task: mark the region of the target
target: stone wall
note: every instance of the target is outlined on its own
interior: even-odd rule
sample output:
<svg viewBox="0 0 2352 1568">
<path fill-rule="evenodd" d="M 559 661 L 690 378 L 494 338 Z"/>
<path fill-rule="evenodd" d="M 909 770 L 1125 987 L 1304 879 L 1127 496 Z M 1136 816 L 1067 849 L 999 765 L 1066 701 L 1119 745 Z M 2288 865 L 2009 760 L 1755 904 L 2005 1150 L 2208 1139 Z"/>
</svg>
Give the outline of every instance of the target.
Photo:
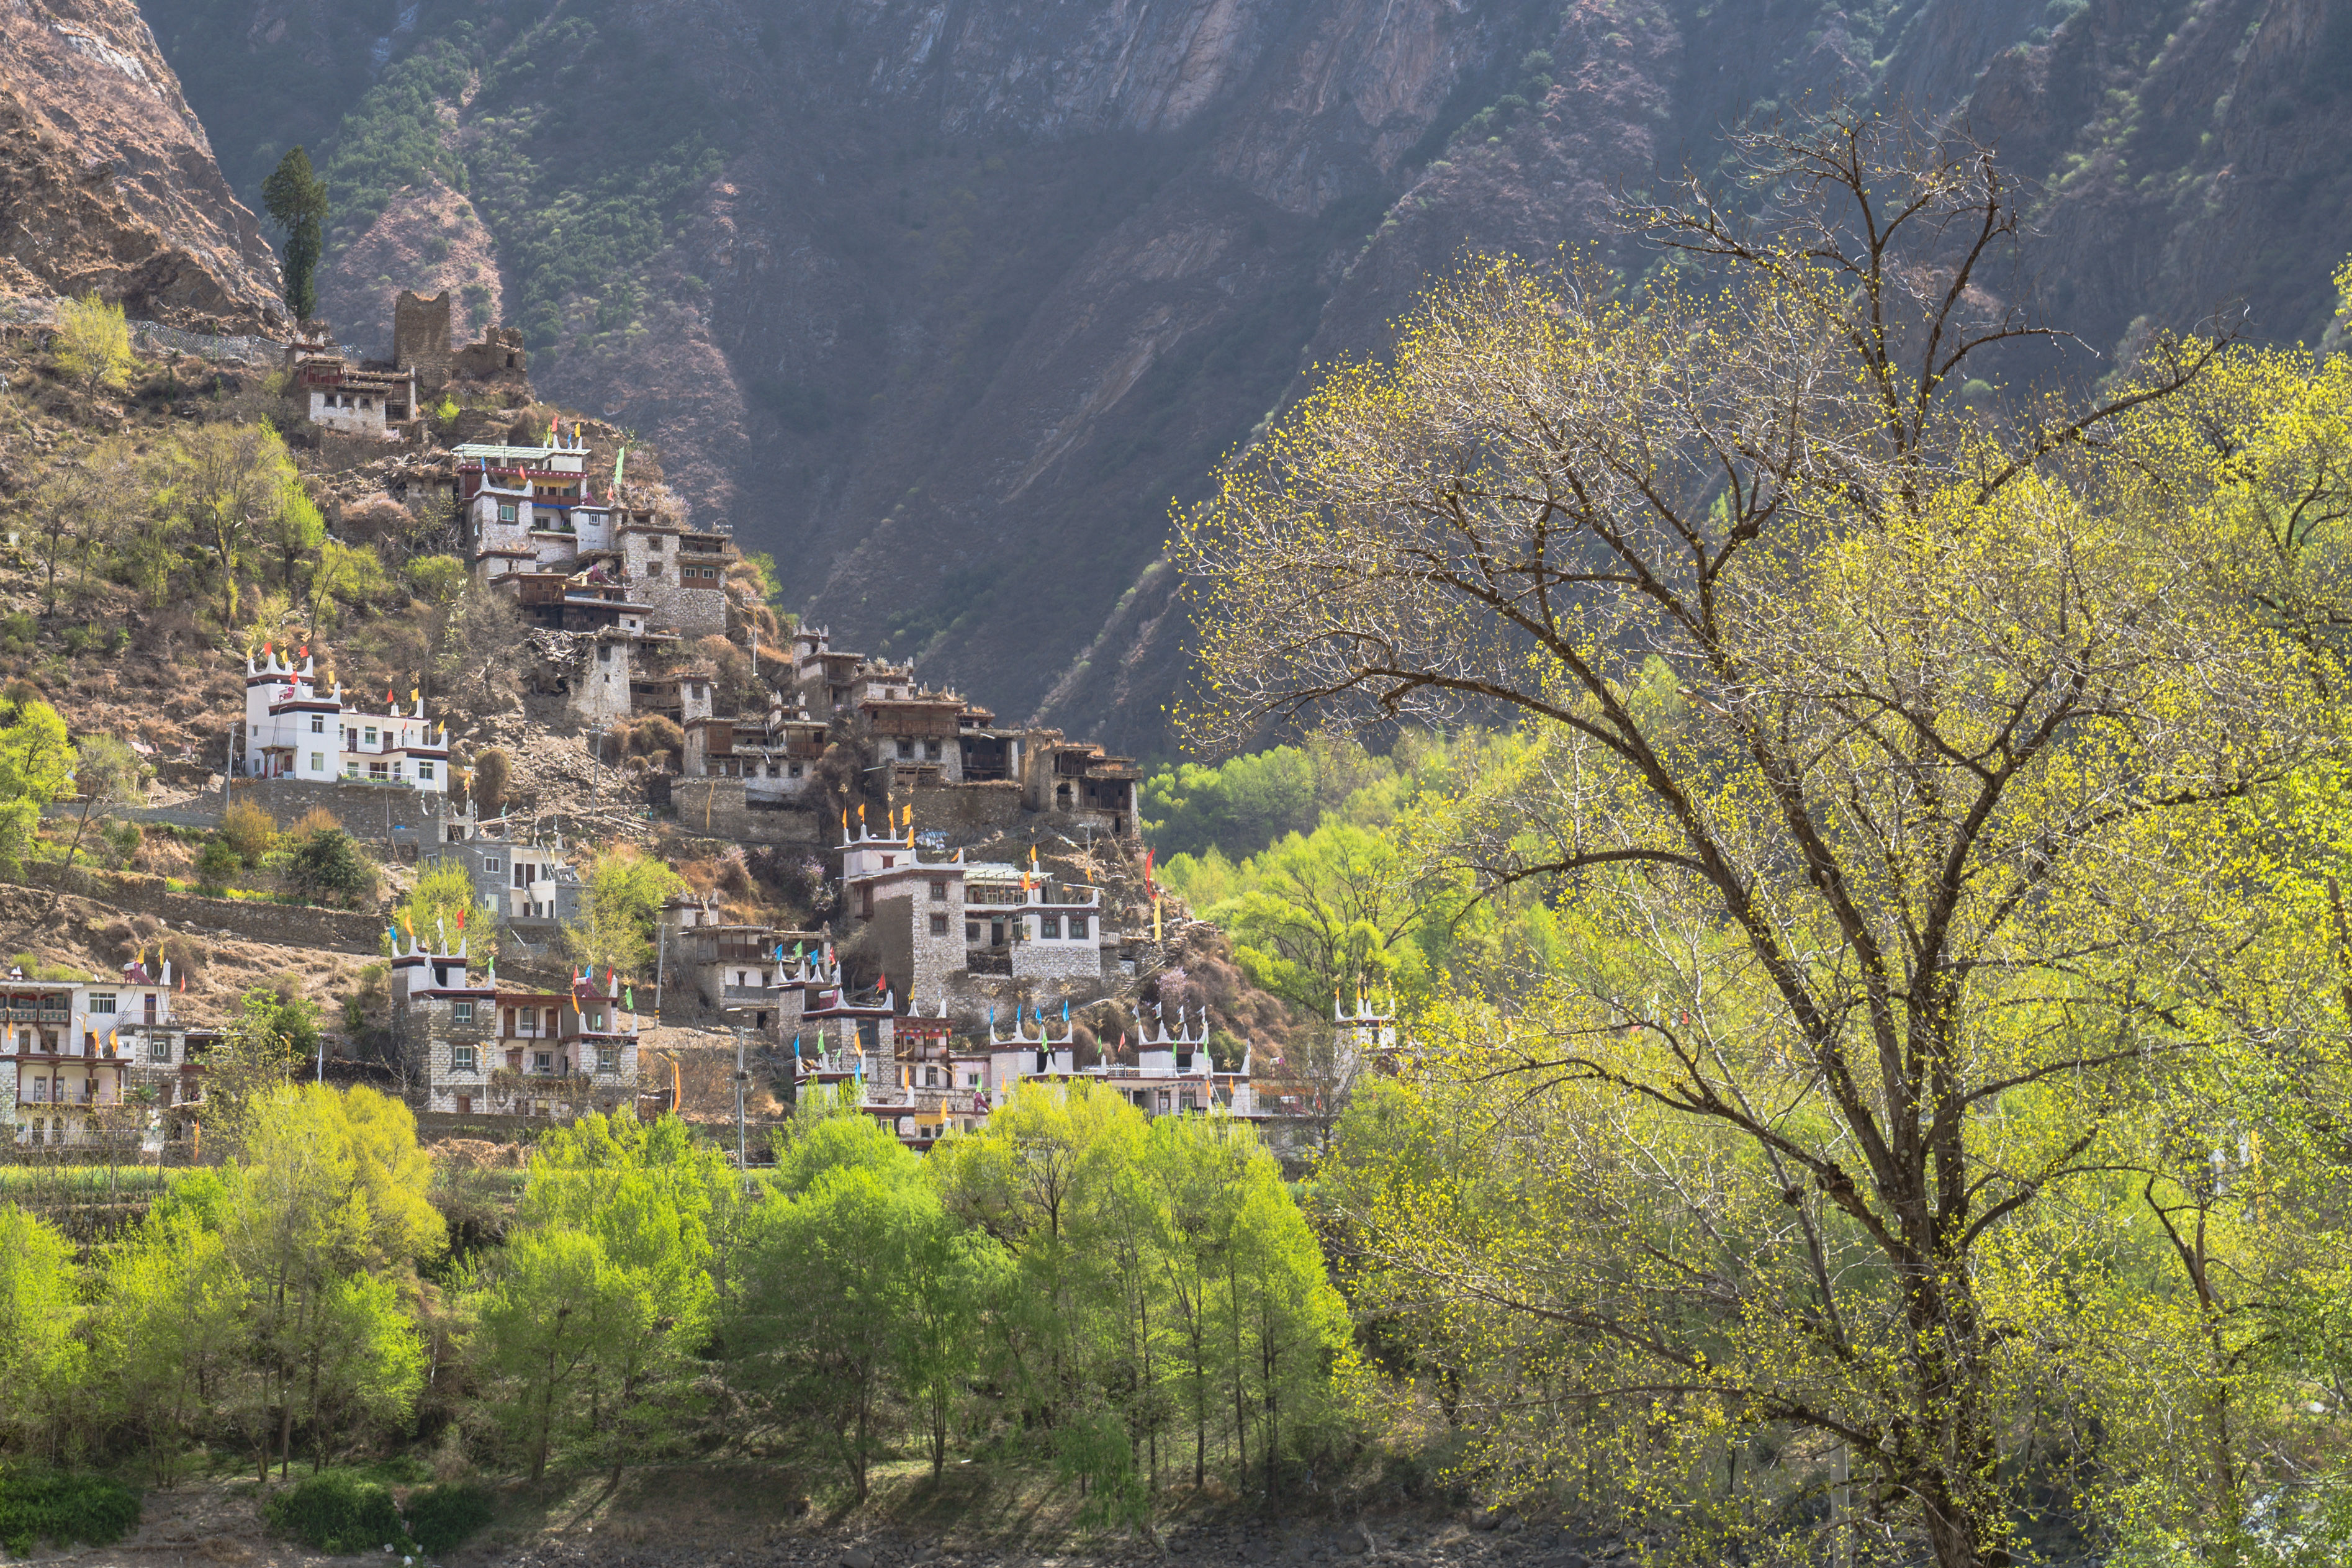
<svg viewBox="0 0 2352 1568">
<path fill-rule="evenodd" d="M 959 783 L 915 792 L 910 797 L 918 830 L 936 830 L 957 836 L 982 837 L 1008 831 L 1019 825 L 1024 816 L 1020 785 L 1006 780 L 972 783 Z M 903 806 L 910 802 L 904 798 L 892 802 L 894 807 Z"/>
<path fill-rule="evenodd" d="M 376 953 L 384 922 L 377 914 L 207 897 L 169 889 L 162 879 L 140 874 L 76 871 L 63 890 L 133 912 L 150 915 L 173 926 L 198 931 L 226 931 L 241 939 L 284 946 L 332 949 L 355 953 Z M 31 872 L 31 888 L 58 886 L 55 875 Z"/>
<path fill-rule="evenodd" d="M 317 806 L 331 812 L 352 837 L 371 842 L 390 842 L 394 829 L 429 829 L 436 820 L 439 803 L 446 797 L 399 785 L 336 781 L 320 783 L 292 779 L 233 779 L 226 800 L 253 802 L 269 812 L 285 826 Z M 217 826 L 225 807 L 223 794 L 215 787 L 175 807 L 149 814 L 134 809 L 121 814 L 131 819 L 168 820 L 185 826 Z"/>
<path fill-rule="evenodd" d="M 913 881 L 891 896 L 877 899 L 870 926 L 873 955 L 902 1000 L 936 1004 L 939 994 L 967 963 L 960 876 Z M 932 879 L 945 883 L 950 897 L 935 902 L 929 896 Z M 936 934 L 929 929 L 932 915 L 944 916 L 947 930 Z"/>
<path fill-rule="evenodd" d="M 822 847 L 825 844 L 817 808 L 796 803 L 782 806 L 752 808 L 747 804 L 743 780 L 720 778 L 673 778 L 668 781 L 670 803 L 678 826 L 690 833 L 747 843 Z"/>
<path fill-rule="evenodd" d="M 426 391 L 438 391 L 448 379 L 452 363 L 451 299 L 446 289 L 429 300 L 404 289 L 394 300 L 393 361 L 397 368 L 416 370 L 420 387 Z"/>
<path fill-rule="evenodd" d="M 1101 951 L 1094 938 L 1083 940 L 1030 940 L 1015 944 L 1013 953 L 1013 979 L 1018 980 L 1053 979 L 1066 981 L 1099 980 L 1103 973 Z"/>
</svg>

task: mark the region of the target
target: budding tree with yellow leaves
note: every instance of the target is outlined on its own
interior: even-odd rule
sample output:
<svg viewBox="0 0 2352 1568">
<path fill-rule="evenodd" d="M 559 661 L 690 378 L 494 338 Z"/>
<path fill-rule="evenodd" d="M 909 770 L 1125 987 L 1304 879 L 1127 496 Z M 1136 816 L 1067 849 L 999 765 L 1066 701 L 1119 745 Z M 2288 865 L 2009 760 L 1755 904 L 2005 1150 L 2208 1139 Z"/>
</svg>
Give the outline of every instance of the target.
<svg viewBox="0 0 2352 1568">
<path fill-rule="evenodd" d="M 1557 1483 L 1656 1523 L 1697 1558 L 1741 1550 L 1973 1568 L 2012 1561 L 2021 1499 L 2057 1491 L 2131 1515 L 2143 1541 L 2246 1517 L 2252 1458 L 2226 1435 L 2229 1401 L 2187 1400 L 2172 1436 L 2207 1458 L 2161 1474 L 2053 1465 L 2109 1442 L 2126 1414 L 2082 1291 L 2117 1237 L 2183 1236 L 2180 1252 L 2142 1246 L 2129 1288 L 2176 1303 L 2219 1139 L 2265 1094 L 2330 1080 L 2347 1033 L 2337 958 L 2284 833 L 2294 800 L 2344 756 L 2342 373 L 2195 339 L 2160 339 L 2103 397 L 1959 395 L 2015 347 L 2061 339 L 2000 295 L 2019 223 L 2011 187 L 1983 149 L 1847 114 L 1740 140 L 1750 201 L 1723 205 L 1700 183 L 1628 218 L 1675 263 L 1630 292 L 1603 268 L 1494 263 L 1435 287 L 1402 327 L 1392 363 L 1336 370 L 1181 520 L 1174 550 L 1194 592 L 1212 733 L 1233 741 L 1310 710 L 1360 721 L 1514 720 L 1532 741 L 1425 826 L 1429 855 L 1495 889 L 1534 882 L 1571 911 L 1581 949 L 1539 994 L 1505 1008 L 1467 995 L 1420 1019 L 1417 1062 L 1349 1116 L 1317 1186 L 1360 1306 L 1396 1326 L 1391 1362 L 1496 1489 Z M 2167 1342 L 2210 1364 L 2215 1310 L 2192 1305 Z"/>
</svg>

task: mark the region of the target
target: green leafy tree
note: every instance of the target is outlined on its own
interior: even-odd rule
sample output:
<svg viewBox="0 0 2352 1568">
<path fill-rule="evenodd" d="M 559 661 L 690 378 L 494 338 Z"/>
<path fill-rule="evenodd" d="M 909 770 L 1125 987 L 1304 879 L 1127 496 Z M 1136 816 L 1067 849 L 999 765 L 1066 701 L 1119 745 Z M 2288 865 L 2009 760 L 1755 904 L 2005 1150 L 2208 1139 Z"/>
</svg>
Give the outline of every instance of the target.
<svg viewBox="0 0 2352 1568">
<path fill-rule="evenodd" d="M 298 484 L 287 486 L 281 503 L 266 523 L 266 542 L 278 554 L 280 584 L 289 599 L 301 597 L 300 568 L 304 560 L 320 548 L 326 538 L 324 519 L 306 490 Z"/>
<path fill-rule="evenodd" d="M 106 302 L 93 291 L 59 304 L 54 347 L 60 369 L 68 375 L 81 382 L 86 392 L 122 387 L 134 361 L 123 306 Z"/>
<path fill-rule="evenodd" d="M 327 538 L 319 547 L 319 555 L 309 582 L 309 604 L 312 621 L 322 626 L 333 625 L 341 614 L 380 605 L 391 592 L 392 583 L 373 545 L 350 545 Z"/>
<path fill-rule="evenodd" d="M 241 1147 L 248 1123 L 290 1080 L 299 1067 L 310 1058 L 318 1044 L 316 1008 L 289 986 L 282 988 L 255 987 L 246 992 L 223 1039 L 206 1058 L 201 1121 L 208 1136 L 207 1156 L 220 1162 L 234 1159 Z"/>
<path fill-rule="evenodd" d="M 625 1111 L 611 1118 L 592 1114 L 543 1138 L 534 1158 L 515 1234 L 490 1275 L 480 1303 L 477 1350 L 496 1384 L 500 1416 L 531 1454 L 533 1478 L 541 1477 L 558 1444 L 574 1444 L 614 1468 L 657 1448 L 687 1421 L 696 1363 L 716 1302 L 713 1235 L 730 1233 L 735 1205 L 734 1178 L 718 1150 L 670 1116 L 648 1126 Z"/>
<path fill-rule="evenodd" d="M 1317 1192 L 1372 1310 L 1402 1315 L 1477 1448 L 1465 1468 L 1501 1489 L 1558 1482 L 1631 1523 L 1674 1505 L 1677 1551 L 1708 1561 L 1797 1552 L 1791 1521 L 1829 1512 L 1835 1549 L 1974 1568 L 2012 1562 L 2036 1398 L 2064 1373 L 2069 1282 L 2011 1268 L 2017 1237 L 2088 1212 L 2123 1120 L 2194 1088 L 2190 1065 L 2250 1059 L 2311 1075 L 2339 1070 L 2338 970 L 2310 928 L 2246 890 L 2262 853 L 2286 847 L 2285 782 L 2343 757 L 2344 631 L 2341 513 L 2275 532 L 2244 494 L 2248 466 L 2216 462 L 2174 420 L 2175 402 L 2227 359 L 2215 344 L 2158 342 L 2105 403 L 2049 398 L 1992 421 L 1958 395 L 1975 363 L 2032 330 L 1980 291 L 2021 218 L 1990 153 L 1856 113 L 1740 139 L 1768 222 L 1732 216 L 1696 188 L 1679 207 L 1629 214 L 1695 269 L 1628 296 L 1596 274 L 1549 279 L 1506 261 L 1441 287 L 1402 333 L 1395 360 L 1336 374 L 1233 468 L 1181 539 L 1225 734 L 1327 698 L 1362 721 L 1503 708 L 1523 718 L 1528 765 L 1485 782 L 1433 833 L 1433 856 L 1494 887 L 1535 880 L 1587 922 L 1577 952 L 1531 1004 L 1465 994 L 1423 1016 L 1422 1068 L 1354 1124 Z M 1672 670 L 1671 703 L 1651 700 L 1653 658 Z"/>
<path fill-rule="evenodd" d="M 304 149 L 298 145 L 287 153 L 261 186 L 265 209 L 285 236 L 280 259 L 288 307 L 298 321 L 314 317 L 317 309 L 315 273 L 323 253 L 325 227 L 330 214 L 326 183 L 317 175 Z"/>
<path fill-rule="evenodd" d="M 288 875 L 294 887 L 310 897 L 326 896 L 341 902 L 355 903 L 372 895 L 377 883 L 377 872 L 347 833 L 339 827 L 325 827 L 308 835 L 291 853 Z"/>
<path fill-rule="evenodd" d="M 665 901 L 686 891 L 687 885 L 667 864 L 625 843 L 617 843 L 596 854 L 585 878 L 583 918 L 565 928 L 566 948 L 577 961 L 629 973 L 643 973 L 654 958 L 655 922 Z"/>
<path fill-rule="evenodd" d="M 315 1468 L 345 1426 L 395 1419 L 407 1407 L 422 1380 L 422 1355 L 390 1282 L 373 1276 L 437 1253 L 446 1244 L 446 1228 L 429 1199 L 430 1166 L 415 1142 L 414 1119 L 404 1105 L 364 1087 L 340 1091 L 315 1084 L 280 1087 L 249 1110 L 226 1231 L 229 1255 L 250 1285 L 247 1320 L 257 1377 L 245 1424 L 264 1476 L 274 1441 L 281 1474 L 289 1464 L 297 1426 L 310 1434 Z"/>
<path fill-rule="evenodd" d="M 167 1486 L 179 1475 L 186 1446 L 210 1426 L 217 1394 L 238 1381 L 245 1342 L 246 1283 L 231 1263 L 220 1230 L 186 1212 L 152 1214 L 124 1242 L 104 1254 L 98 1270 L 96 1304 L 90 1319 L 92 1371 L 109 1418 L 140 1444 L 155 1483 Z"/>
<path fill-rule="evenodd" d="M 898 1161 L 848 1163 L 820 1171 L 804 1193 L 765 1206 L 745 1264 L 740 1309 L 730 1326 L 730 1342 L 738 1352 L 737 1376 L 834 1455 L 858 1500 L 866 1497 L 872 1458 L 896 1434 L 897 1378 L 905 1321 L 912 1310 L 906 1256 L 909 1238 L 937 1210 L 936 1199 L 923 1187 L 915 1156 L 900 1148 Z"/>
<path fill-rule="evenodd" d="M 223 626 L 236 626 L 241 577 L 248 548 L 264 537 L 300 489 L 290 456 L 279 437 L 268 426 L 216 423 L 200 426 L 179 439 L 173 464 L 174 498 L 209 553 L 221 582 Z"/>
<path fill-rule="evenodd" d="M 28 700 L 0 706 L 0 873 L 21 875 L 25 854 L 36 839 L 42 808 L 55 799 L 71 775 L 77 757 L 62 720 L 46 702 Z"/>
<path fill-rule="evenodd" d="M 417 596 L 436 606 L 446 608 L 456 604 L 464 594 L 467 582 L 467 573 L 463 563 L 451 555 L 424 555 L 410 561 L 405 569 L 410 587 Z"/>
<path fill-rule="evenodd" d="M 510 1237 L 478 1310 L 479 1350 L 486 1369 L 499 1384 L 499 1413 L 530 1454 L 531 1480 L 542 1479 L 554 1445 L 583 1423 L 603 1366 L 625 1342 L 647 1333 L 653 1304 L 642 1286 L 609 1261 L 596 1237 L 577 1232 L 536 1228 Z"/>
<path fill-rule="evenodd" d="M 425 863 L 408 896 L 396 905 L 392 918 L 394 930 L 413 931 L 418 940 L 453 951 L 461 942 L 469 942 L 468 953 L 496 953 L 499 928 L 496 917 L 484 918 L 483 909 L 477 905 L 473 879 L 463 862 L 454 859 L 436 859 Z"/>
<path fill-rule="evenodd" d="M 58 1231 L 19 1207 L 0 1205 L 0 1437 L 15 1448 L 54 1460 L 64 1433 L 70 1425 L 86 1365 L 86 1345 L 78 1333 L 82 1321 L 72 1246 Z"/>
<path fill-rule="evenodd" d="M 70 872 L 94 816 L 101 823 L 115 811 L 143 799 L 147 766 L 129 745 L 113 736 L 89 735 L 76 751 L 72 784 L 83 805 L 65 859 L 65 868 Z"/>
</svg>

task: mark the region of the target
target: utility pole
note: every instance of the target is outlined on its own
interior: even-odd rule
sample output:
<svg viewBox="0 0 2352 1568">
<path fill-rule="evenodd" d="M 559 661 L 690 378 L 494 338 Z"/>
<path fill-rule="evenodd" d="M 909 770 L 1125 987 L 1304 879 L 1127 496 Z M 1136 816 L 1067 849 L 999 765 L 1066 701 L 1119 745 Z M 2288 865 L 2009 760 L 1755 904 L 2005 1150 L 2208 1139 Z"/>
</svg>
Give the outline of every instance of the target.
<svg viewBox="0 0 2352 1568">
<path fill-rule="evenodd" d="M 746 1086 L 749 1079 L 746 1058 L 747 1030 L 738 1023 L 733 1027 L 737 1048 L 736 1070 L 734 1077 L 735 1107 L 738 1134 L 738 1170 L 748 1179 L 748 1164 L 745 1116 Z"/>
<path fill-rule="evenodd" d="M 666 968 L 666 924 L 656 911 L 657 967 L 654 1011 L 657 1026 L 660 1021 L 663 998 L 663 979 Z"/>
</svg>

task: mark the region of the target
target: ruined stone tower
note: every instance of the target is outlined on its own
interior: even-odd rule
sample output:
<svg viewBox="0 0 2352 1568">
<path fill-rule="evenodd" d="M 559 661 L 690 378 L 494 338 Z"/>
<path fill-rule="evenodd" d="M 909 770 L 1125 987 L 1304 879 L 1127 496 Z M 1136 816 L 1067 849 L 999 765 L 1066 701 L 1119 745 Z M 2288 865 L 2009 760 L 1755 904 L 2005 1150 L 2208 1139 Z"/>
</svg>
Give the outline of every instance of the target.
<svg viewBox="0 0 2352 1568">
<path fill-rule="evenodd" d="M 448 380 L 452 367 L 452 310 L 448 290 L 428 299 L 404 289 L 395 299 L 394 330 L 394 363 L 397 369 L 415 371 L 421 389 L 436 392 Z"/>
</svg>

